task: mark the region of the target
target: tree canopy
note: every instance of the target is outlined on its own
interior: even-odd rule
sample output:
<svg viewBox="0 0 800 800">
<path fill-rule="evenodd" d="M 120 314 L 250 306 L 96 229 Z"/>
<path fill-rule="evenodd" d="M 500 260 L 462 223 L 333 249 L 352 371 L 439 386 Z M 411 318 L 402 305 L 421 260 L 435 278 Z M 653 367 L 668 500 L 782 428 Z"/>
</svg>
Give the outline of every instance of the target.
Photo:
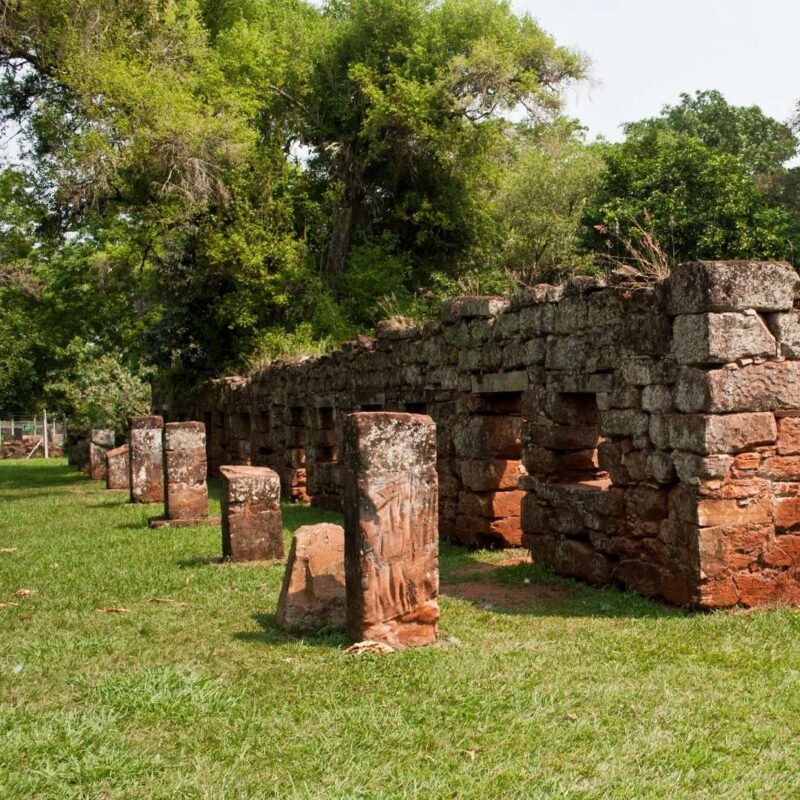
<svg viewBox="0 0 800 800">
<path fill-rule="evenodd" d="M 424 318 L 443 294 L 510 290 L 517 284 L 557 279 L 573 270 L 602 270 L 609 255 L 625 258 L 625 242 L 645 229 L 658 238 L 672 260 L 699 257 L 793 257 L 800 223 L 800 179 L 786 164 L 798 151 L 793 129 L 753 108 L 734 108 L 717 91 L 686 95 L 656 118 L 629 124 L 622 144 L 586 143 L 580 124 L 561 115 L 564 88 L 588 75 L 584 56 L 560 45 L 529 16 L 518 14 L 503 0 L 227 0 L 9 0 L 0 16 L 0 123 L 12 145 L 0 178 L 0 413 L 47 403 L 85 418 L 124 417 L 123 399 L 78 401 L 109 379 L 133 389 L 156 376 L 187 388 L 209 375 L 247 369 L 277 355 L 321 351 L 394 313 Z"/>
</svg>

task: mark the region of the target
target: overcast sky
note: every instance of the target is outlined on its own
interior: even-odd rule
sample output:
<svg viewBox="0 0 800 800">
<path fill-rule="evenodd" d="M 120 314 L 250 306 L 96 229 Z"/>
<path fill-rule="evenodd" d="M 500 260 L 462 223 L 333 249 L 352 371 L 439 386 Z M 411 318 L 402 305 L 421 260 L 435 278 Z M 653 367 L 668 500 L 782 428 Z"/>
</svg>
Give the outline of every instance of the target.
<svg viewBox="0 0 800 800">
<path fill-rule="evenodd" d="M 580 49 L 591 58 L 593 85 L 578 88 L 570 98 L 568 110 L 589 128 L 591 138 L 600 133 L 613 140 L 621 139 L 620 124 L 657 114 L 663 105 L 676 102 L 681 92 L 718 88 L 734 105 L 759 105 L 768 115 L 786 121 L 800 97 L 800 0 L 587 0 L 511 0 L 516 10 L 529 12 L 559 43 Z"/>
</svg>

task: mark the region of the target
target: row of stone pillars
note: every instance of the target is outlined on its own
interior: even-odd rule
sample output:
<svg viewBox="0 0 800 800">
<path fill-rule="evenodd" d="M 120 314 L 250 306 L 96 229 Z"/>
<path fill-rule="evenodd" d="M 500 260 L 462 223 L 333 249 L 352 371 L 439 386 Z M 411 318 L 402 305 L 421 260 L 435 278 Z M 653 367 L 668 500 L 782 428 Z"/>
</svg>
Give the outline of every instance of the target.
<svg viewBox="0 0 800 800">
<path fill-rule="evenodd" d="M 354 641 L 373 641 L 395 648 L 423 645 L 436 641 L 438 617 L 438 488 L 435 423 L 427 416 L 406 413 L 364 412 L 350 415 L 345 423 L 345 527 L 326 524 L 300 528 L 294 536 L 278 604 L 278 625 L 309 630 L 343 624 Z M 207 468 L 204 424 L 199 422 L 166 423 L 158 415 L 131 418 L 128 446 L 104 450 L 107 486 L 117 489 L 126 464 L 131 503 L 164 503 L 165 514 L 150 521 L 151 527 L 196 525 L 218 522 L 208 516 Z M 235 560 L 284 559 L 279 476 L 267 467 L 222 466 L 222 532 L 223 556 Z M 113 446 L 113 435 L 102 440 Z"/>
</svg>

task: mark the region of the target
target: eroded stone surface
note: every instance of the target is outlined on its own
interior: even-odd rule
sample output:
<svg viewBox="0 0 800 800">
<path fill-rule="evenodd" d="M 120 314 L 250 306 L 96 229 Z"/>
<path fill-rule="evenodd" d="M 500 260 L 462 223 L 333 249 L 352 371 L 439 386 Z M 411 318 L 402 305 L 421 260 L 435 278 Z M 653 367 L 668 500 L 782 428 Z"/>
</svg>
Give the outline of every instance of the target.
<svg viewBox="0 0 800 800">
<path fill-rule="evenodd" d="M 134 503 L 164 503 L 163 451 L 162 436 L 163 420 L 161 416 L 151 415 L 131 417 L 129 421 L 129 438 L 130 500 Z"/>
<path fill-rule="evenodd" d="M 436 427 L 429 417 L 409 413 L 354 413 L 346 419 L 345 433 L 347 480 L 345 488 L 345 506 L 347 609 L 347 628 L 352 641 L 373 640 L 383 642 L 395 648 L 429 644 L 436 640 L 439 611 L 437 598 L 439 580 L 438 557 L 436 445 Z"/>
<path fill-rule="evenodd" d="M 746 358 L 770 357 L 777 355 L 777 342 L 760 316 L 754 311 L 681 315 L 674 320 L 673 353 L 680 364 L 723 364 Z"/>
<path fill-rule="evenodd" d="M 164 472 L 164 496 L 165 520 L 203 520 L 208 517 L 208 499 L 205 425 L 199 421 L 167 423 L 164 427 L 163 444 Z"/>
<path fill-rule="evenodd" d="M 106 480 L 106 453 L 115 447 L 115 434 L 113 430 L 105 429 L 93 429 L 90 434 L 89 449 L 89 472 L 92 480 Z"/>
<path fill-rule="evenodd" d="M 709 312 L 744 311 L 751 309 L 759 311 L 782 311 L 791 309 L 799 281 L 797 272 L 786 262 L 707 261 L 684 264 L 674 268 L 669 278 L 665 283 L 668 313 L 677 315 Z"/>
<path fill-rule="evenodd" d="M 209 430 L 209 450 L 216 464 L 257 461 L 280 472 L 286 496 L 334 508 L 341 502 L 347 475 L 343 457 L 344 421 L 351 412 L 403 411 L 428 414 L 437 425 L 438 525 L 442 536 L 470 546 L 524 545 L 556 571 L 598 584 L 620 583 L 668 602 L 706 607 L 800 601 L 800 343 L 800 312 L 793 309 L 798 277 L 786 263 L 706 262 L 678 267 L 667 281 L 658 283 L 628 271 L 601 280 L 584 276 L 563 287 L 540 286 L 515 293 L 511 298 L 459 298 L 446 304 L 440 319 L 416 329 L 406 321 L 384 326 L 377 339 L 359 339 L 326 356 L 277 362 L 248 379 L 228 378 L 208 383 L 201 391 L 201 408 Z"/>
<path fill-rule="evenodd" d="M 223 556 L 234 561 L 281 559 L 285 556 L 280 505 L 280 478 L 274 471 L 266 467 L 224 466 L 220 470 L 222 485 L 221 503 L 222 509 L 222 534 Z"/>
<path fill-rule="evenodd" d="M 327 627 L 344 628 L 346 621 L 346 602 L 344 548 L 344 529 L 340 526 L 328 523 L 299 527 L 293 537 L 276 613 L 277 625 L 286 628 L 297 628 L 312 631 Z"/>
<path fill-rule="evenodd" d="M 106 452 L 107 471 L 106 476 L 106 485 L 108 490 L 124 490 L 129 491 L 130 487 L 129 480 L 130 476 L 128 456 L 129 448 L 127 444 Z"/>
</svg>

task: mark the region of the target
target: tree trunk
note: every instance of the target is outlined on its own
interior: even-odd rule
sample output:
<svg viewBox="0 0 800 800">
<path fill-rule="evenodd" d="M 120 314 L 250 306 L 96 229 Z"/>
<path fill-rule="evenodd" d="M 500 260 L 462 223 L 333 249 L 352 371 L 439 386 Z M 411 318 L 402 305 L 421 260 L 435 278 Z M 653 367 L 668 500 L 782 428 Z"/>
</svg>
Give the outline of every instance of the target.
<svg viewBox="0 0 800 800">
<path fill-rule="evenodd" d="M 324 271 L 327 276 L 338 276 L 343 274 L 349 252 L 353 229 L 354 213 L 354 206 L 345 199 L 335 212 L 333 217 L 331 229 L 331 238 L 325 260 Z"/>
</svg>

